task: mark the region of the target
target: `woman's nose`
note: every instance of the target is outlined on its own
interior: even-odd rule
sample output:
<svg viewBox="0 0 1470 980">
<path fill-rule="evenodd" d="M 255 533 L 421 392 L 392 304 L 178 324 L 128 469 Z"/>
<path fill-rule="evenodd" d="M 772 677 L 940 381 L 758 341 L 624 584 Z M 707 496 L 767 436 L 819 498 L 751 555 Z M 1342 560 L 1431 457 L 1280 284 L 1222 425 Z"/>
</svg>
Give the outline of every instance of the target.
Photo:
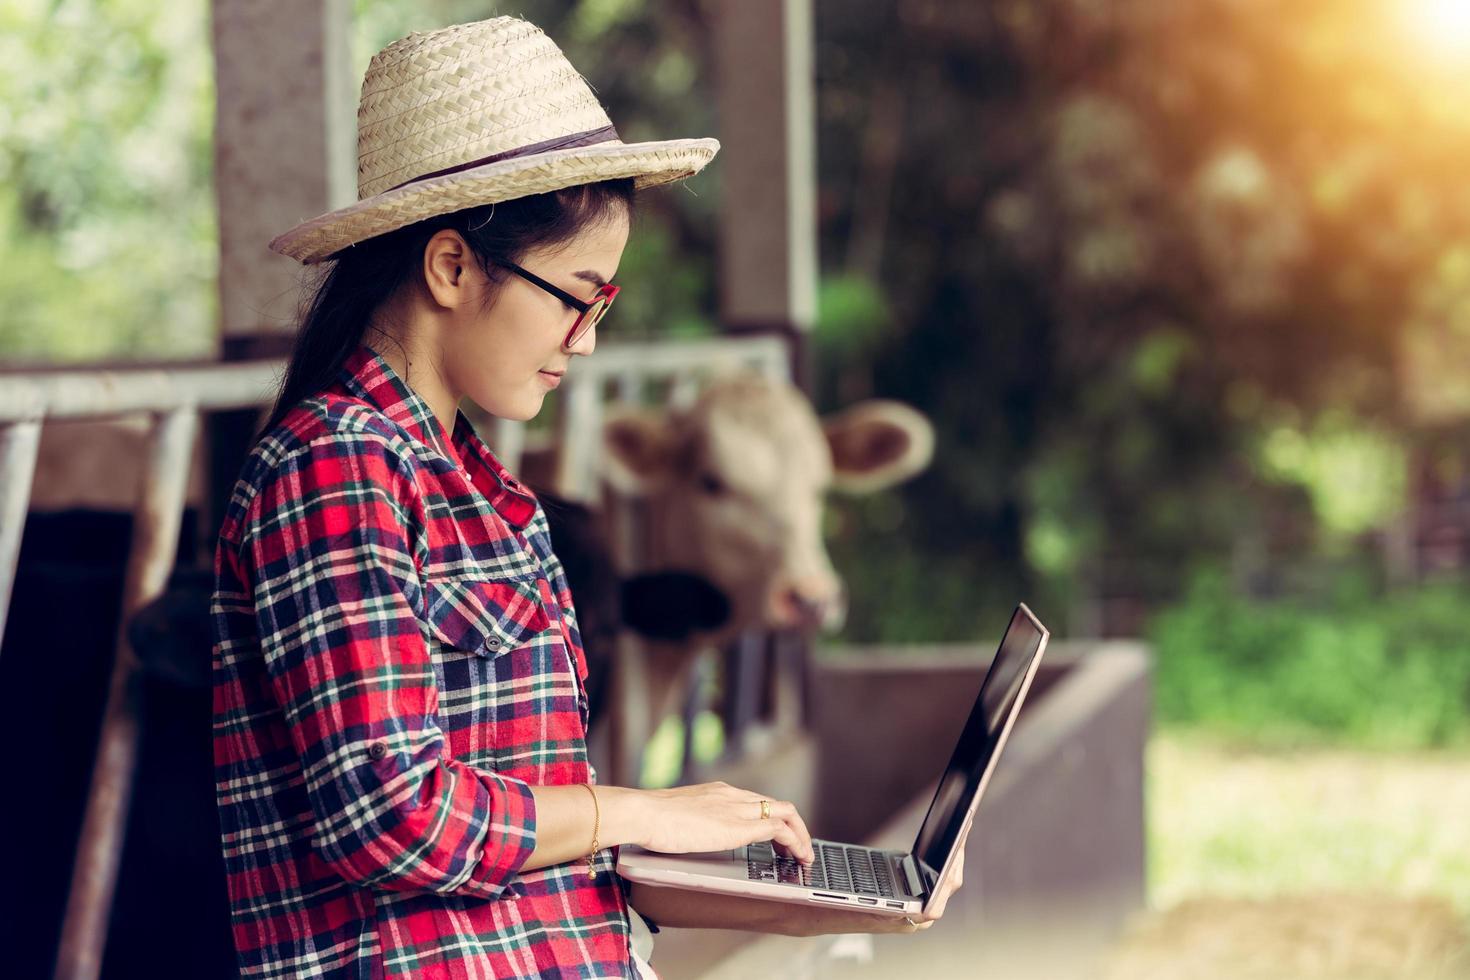
<svg viewBox="0 0 1470 980">
<path fill-rule="evenodd" d="M 597 328 L 594 323 L 570 348 L 566 348 L 567 353 L 574 355 L 591 355 L 595 349 Z"/>
</svg>

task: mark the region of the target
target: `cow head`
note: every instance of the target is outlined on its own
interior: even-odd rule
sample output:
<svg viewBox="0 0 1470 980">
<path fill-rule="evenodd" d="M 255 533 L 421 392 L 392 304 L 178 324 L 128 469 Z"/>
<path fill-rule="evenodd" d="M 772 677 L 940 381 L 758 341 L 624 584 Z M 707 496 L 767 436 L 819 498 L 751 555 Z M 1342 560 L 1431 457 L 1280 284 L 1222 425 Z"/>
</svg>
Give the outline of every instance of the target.
<svg viewBox="0 0 1470 980">
<path fill-rule="evenodd" d="M 822 539 L 824 500 L 827 491 L 870 492 L 904 480 L 926 466 L 932 454 L 933 430 L 927 419 L 910 407 L 891 401 L 866 401 L 822 421 L 804 395 L 793 386 L 742 374 L 714 381 L 688 409 L 625 413 L 608 418 L 604 431 L 608 482 L 620 492 L 645 498 L 649 505 L 652 542 L 645 569 L 678 569 L 702 576 L 727 595 L 731 616 L 723 628 L 705 635 L 712 642 L 750 627 L 811 629 L 840 627 L 845 615 L 845 596 Z"/>
</svg>

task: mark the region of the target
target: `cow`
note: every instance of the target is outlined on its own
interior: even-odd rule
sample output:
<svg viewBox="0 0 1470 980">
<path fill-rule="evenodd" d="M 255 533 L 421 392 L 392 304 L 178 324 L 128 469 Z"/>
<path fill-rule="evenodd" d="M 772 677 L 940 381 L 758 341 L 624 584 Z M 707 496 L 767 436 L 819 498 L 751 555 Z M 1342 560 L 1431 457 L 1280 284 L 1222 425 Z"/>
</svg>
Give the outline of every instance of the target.
<svg viewBox="0 0 1470 980">
<path fill-rule="evenodd" d="M 602 434 L 604 479 L 615 496 L 641 501 L 646 527 L 642 552 L 624 575 L 690 574 L 707 583 L 725 598 L 729 614 L 715 621 L 700 621 L 678 605 L 664 609 L 671 622 L 661 633 L 640 622 L 642 663 L 632 663 L 628 646 L 616 658 L 622 689 L 637 696 L 623 699 L 619 746 L 640 746 L 680 700 L 699 654 L 751 629 L 814 632 L 839 629 L 845 617 L 845 592 L 821 537 L 827 492 L 870 493 L 907 479 L 926 467 L 933 453 L 933 428 L 924 416 L 906 404 L 870 399 L 823 419 L 796 387 L 755 374 L 736 374 L 713 380 L 687 408 L 627 409 L 608 416 Z M 637 681 L 629 680 L 626 671 L 637 670 Z M 633 765 L 624 753 L 618 765 Z"/>
</svg>

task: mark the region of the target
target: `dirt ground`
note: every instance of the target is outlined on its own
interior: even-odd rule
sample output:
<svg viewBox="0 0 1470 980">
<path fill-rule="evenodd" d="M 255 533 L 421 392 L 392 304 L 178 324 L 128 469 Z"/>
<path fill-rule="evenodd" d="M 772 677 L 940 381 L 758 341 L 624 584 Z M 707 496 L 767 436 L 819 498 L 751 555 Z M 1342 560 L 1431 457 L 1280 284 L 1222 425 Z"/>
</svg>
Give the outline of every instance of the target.
<svg viewBox="0 0 1470 980">
<path fill-rule="evenodd" d="M 1470 946 L 1462 918 L 1447 900 L 1433 897 L 1412 899 L 1388 895 L 1310 894 L 1263 899 L 1195 898 L 1140 918 L 1103 968 L 1105 980 L 1362 980 L 1449 980 L 1470 977 Z"/>
<path fill-rule="evenodd" d="M 1381 753 L 1340 750 L 1268 751 L 1236 748 L 1185 735 L 1157 735 L 1149 749 L 1148 803 L 1151 910 L 1141 914 L 1101 971 L 1108 980 L 1223 980 L 1400 978 L 1414 980 L 1470 977 L 1470 762 L 1466 753 Z"/>
</svg>

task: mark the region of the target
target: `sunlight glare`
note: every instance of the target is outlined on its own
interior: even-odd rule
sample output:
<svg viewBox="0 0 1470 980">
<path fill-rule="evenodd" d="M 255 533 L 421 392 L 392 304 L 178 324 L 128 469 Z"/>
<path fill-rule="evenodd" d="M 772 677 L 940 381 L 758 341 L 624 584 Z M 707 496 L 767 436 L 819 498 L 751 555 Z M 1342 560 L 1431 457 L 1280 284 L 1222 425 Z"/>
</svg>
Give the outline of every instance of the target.
<svg viewBox="0 0 1470 980">
<path fill-rule="evenodd" d="M 1403 9 L 1408 27 L 1419 41 L 1441 56 L 1470 60 L 1470 0 L 1407 0 Z"/>
</svg>

